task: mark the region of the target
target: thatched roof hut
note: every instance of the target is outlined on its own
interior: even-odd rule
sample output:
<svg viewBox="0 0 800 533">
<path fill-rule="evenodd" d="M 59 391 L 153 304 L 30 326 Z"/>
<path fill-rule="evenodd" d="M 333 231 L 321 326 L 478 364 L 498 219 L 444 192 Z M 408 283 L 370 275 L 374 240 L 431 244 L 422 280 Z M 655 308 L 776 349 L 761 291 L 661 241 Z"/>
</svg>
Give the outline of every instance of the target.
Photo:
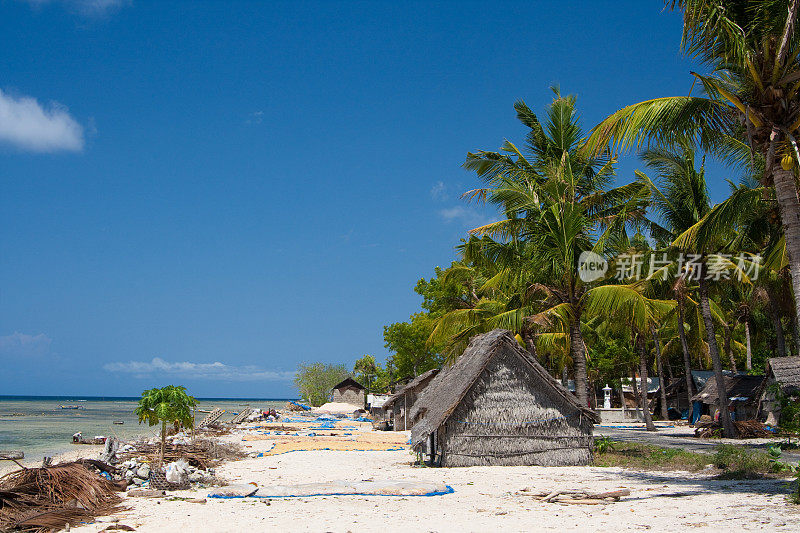
<svg viewBox="0 0 800 533">
<path fill-rule="evenodd" d="M 792 356 L 790 357 L 772 358 L 768 360 L 766 368 L 766 378 L 761 390 L 760 401 L 760 413 L 768 425 L 778 425 L 780 418 L 781 406 L 771 385 L 777 384 L 783 393 L 790 396 L 796 396 L 800 394 L 800 357 Z"/>
<path fill-rule="evenodd" d="M 417 400 L 420 395 L 439 371 L 439 369 L 431 369 L 421 374 L 412 380 L 397 392 L 389 397 L 383 405 L 383 409 L 387 414 L 391 412 L 393 423 L 393 427 L 395 431 L 401 431 L 413 428 L 413 422 L 406 416 Z"/>
<path fill-rule="evenodd" d="M 669 380 L 665 390 L 668 409 L 676 409 L 680 412 L 688 411 L 689 405 L 689 401 L 687 391 L 687 386 L 685 376 L 680 376 Z M 694 391 L 701 391 L 710 377 L 714 375 L 714 371 L 706 371 L 692 370 L 691 373 Z M 654 411 L 658 412 L 660 408 L 660 395 L 655 395 L 655 400 L 653 404 Z"/>
<path fill-rule="evenodd" d="M 360 383 L 349 377 L 336 385 L 332 389 L 332 401 L 339 403 L 348 403 L 363 408 L 365 401 L 365 389 Z"/>
<path fill-rule="evenodd" d="M 750 420 L 757 416 L 761 387 L 765 376 L 740 375 L 728 375 L 724 376 L 727 395 L 735 409 L 737 420 Z M 705 386 L 691 400 L 698 401 L 706 405 L 718 407 L 719 403 L 719 395 L 715 376 L 711 376 L 706 382 Z"/>
<path fill-rule="evenodd" d="M 427 453 L 434 463 L 444 466 L 505 465 L 584 465 L 591 461 L 593 423 L 599 423 L 598 415 L 582 405 L 526 351 L 520 347 L 511 332 L 500 329 L 474 337 L 463 354 L 452 366 L 442 370 L 430 383 L 409 413 L 410 419 L 414 421 L 411 437 L 411 445 L 417 452 Z"/>
<path fill-rule="evenodd" d="M 770 382 L 777 382 L 785 394 L 795 394 L 800 393 L 800 357 L 794 356 L 789 357 L 770 358 L 766 367 L 767 379 Z"/>
</svg>

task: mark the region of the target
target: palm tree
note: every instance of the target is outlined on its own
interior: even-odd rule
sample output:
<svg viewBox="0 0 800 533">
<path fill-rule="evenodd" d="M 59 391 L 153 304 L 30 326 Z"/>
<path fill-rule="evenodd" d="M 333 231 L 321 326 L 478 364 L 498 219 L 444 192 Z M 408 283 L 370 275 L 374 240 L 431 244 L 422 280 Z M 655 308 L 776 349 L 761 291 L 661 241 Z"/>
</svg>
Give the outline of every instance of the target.
<svg viewBox="0 0 800 533">
<path fill-rule="evenodd" d="M 186 388 L 182 386 L 174 386 L 170 385 L 162 388 L 155 388 L 144 391 L 135 410 L 139 423 L 147 422 L 150 427 L 161 423 L 161 444 L 159 462 L 163 464 L 167 427 L 167 423 L 178 422 L 185 427 L 192 428 L 194 421 L 192 410 L 196 403 L 196 399 L 186 393 Z"/>
<path fill-rule="evenodd" d="M 646 283 L 641 282 L 624 285 L 606 285 L 593 288 L 589 295 L 587 305 L 587 313 L 604 317 L 609 321 L 617 320 L 630 330 L 639 358 L 639 371 L 641 384 L 640 397 L 640 403 L 648 431 L 656 431 L 649 409 L 647 396 L 648 388 L 647 382 L 648 376 L 648 352 L 646 348 L 646 340 L 659 322 L 675 305 L 674 301 L 652 299 L 645 296 Z"/>
<path fill-rule="evenodd" d="M 602 189 L 613 177 L 613 161 L 601 158 L 587 158 L 581 155 L 582 134 L 575 109 L 575 97 L 562 97 L 556 89 L 556 97 L 547 110 L 548 120 L 544 128 L 525 103 L 519 102 L 515 105 L 519 119 L 530 128 L 524 153 L 507 140 L 500 152 L 469 153 L 465 167 L 475 171 L 489 186 L 468 192 L 467 196 L 497 205 L 505 216 L 503 220 L 474 229 L 471 233 L 493 237 L 492 242 L 512 245 L 506 248 L 517 251 L 515 260 L 497 265 L 500 272 L 519 265 L 520 258 L 528 262 L 523 272 L 531 273 L 517 299 L 521 308 L 538 307 L 543 310 L 530 318 L 537 323 L 560 321 L 567 324 L 568 344 L 575 374 L 577 396 L 582 404 L 588 405 L 586 354 L 581 331 L 581 317 L 589 284 L 583 282 L 579 276 L 578 261 L 581 252 L 590 251 L 602 254 L 608 242 L 625 229 L 625 224 L 643 215 L 643 189 L 638 182 L 607 191 Z M 522 325 L 527 315 L 526 311 L 519 316 Z"/>
<path fill-rule="evenodd" d="M 649 230 L 659 247 L 669 247 L 683 233 L 697 224 L 711 209 L 706 181 L 704 159 L 699 169 L 695 166 L 696 154 L 692 144 L 685 140 L 680 140 L 675 151 L 659 147 L 644 151 L 641 156 L 648 168 L 656 172 L 654 179 L 642 172 L 636 171 L 637 178 L 650 190 L 649 207 L 658 220 L 648 220 Z M 691 398 L 694 394 L 689 348 L 685 328 L 685 314 L 687 303 L 687 281 L 685 273 L 677 272 L 677 279 L 671 282 L 671 289 L 677 304 L 677 314 L 675 318 L 683 356 L 685 377 L 691 417 Z M 669 265 L 674 268 L 653 273 L 653 278 L 656 282 L 660 276 L 665 281 L 668 273 L 675 277 L 674 265 Z M 687 254 L 694 250 L 679 249 L 680 254 Z"/>
<path fill-rule="evenodd" d="M 608 145 L 614 150 L 625 150 L 651 142 L 664 146 L 673 144 L 680 138 L 694 137 L 705 147 L 727 158 L 743 163 L 741 145 L 744 141 L 763 162 L 762 185 L 774 189 L 785 237 L 794 294 L 795 320 L 800 316 L 800 206 L 796 183 L 797 167 L 800 156 L 795 137 L 800 126 L 800 29 L 797 23 L 800 0 L 672 0 L 670 7 L 683 9 L 684 15 L 682 50 L 688 55 L 701 61 L 710 68 L 710 75 L 693 74 L 704 90 L 704 96 L 686 96 L 658 98 L 626 107 L 609 116 L 592 131 L 587 147 L 587 155 L 602 153 Z"/>
</svg>

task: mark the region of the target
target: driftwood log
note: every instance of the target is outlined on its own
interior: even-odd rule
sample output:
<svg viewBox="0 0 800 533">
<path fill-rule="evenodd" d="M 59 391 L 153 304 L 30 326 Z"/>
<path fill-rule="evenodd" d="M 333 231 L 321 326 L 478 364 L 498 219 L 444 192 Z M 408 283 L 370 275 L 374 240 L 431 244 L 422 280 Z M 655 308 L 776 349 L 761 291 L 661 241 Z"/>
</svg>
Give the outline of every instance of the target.
<svg viewBox="0 0 800 533">
<path fill-rule="evenodd" d="M 24 457 L 24 451 L 0 451 L 0 460 L 8 460 L 12 461 L 20 467 L 20 468 L 25 469 L 26 467 L 20 462 Z"/>
<path fill-rule="evenodd" d="M 621 497 L 630 496 L 630 490 L 626 489 L 622 489 L 613 491 L 597 493 L 590 493 L 583 491 L 558 490 L 550 492 L 530 493 L 524 490 L 518 494 L 532 497 L 543 502 L 554 503 L 576 504 L 591 505 L 605 504 L 619 501 Z"/>
<path fill-rule="evenodd" d="M 16 450 L 0 450 L 0 460 L 10 460 L 15 461 L 24 459 L 24 452 Z"/>
</svg>

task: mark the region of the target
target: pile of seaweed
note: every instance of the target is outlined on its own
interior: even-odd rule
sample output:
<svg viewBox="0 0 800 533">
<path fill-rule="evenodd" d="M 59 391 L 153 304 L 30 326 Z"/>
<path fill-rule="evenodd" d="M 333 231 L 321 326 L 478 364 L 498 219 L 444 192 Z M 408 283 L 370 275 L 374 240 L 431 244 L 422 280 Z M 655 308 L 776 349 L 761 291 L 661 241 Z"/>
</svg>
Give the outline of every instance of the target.
<svg viewBox="0 0 800 533">
<path fill-rule="evenodd" d="M 121 509 L 120 487 L 93 470 L 94 466 L 84 462 L 68 462 L 39 468 L 23 468 L 5 475 L 0 480 L 0 531 L 14 531 L 47 532 L 89 521 L 98 516 L 110 514 Z"/>
</svg>

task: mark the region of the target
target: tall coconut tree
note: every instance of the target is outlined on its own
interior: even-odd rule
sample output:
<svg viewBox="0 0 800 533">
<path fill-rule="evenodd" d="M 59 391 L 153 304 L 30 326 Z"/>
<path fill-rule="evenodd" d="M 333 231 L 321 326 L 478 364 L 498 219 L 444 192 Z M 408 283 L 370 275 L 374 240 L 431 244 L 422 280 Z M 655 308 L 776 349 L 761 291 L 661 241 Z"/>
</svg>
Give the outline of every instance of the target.
<svg viewBox="0 0 800 533">
<path fill-rule="evenodd" d="M 564 97 L 556 90 L 556 97 L 547 110 L 547 120 L 544 127 L 529 108 L 519 101 L 515 106 L 518 117 L 530 130 L 523 151 L 507 140 L 500 152 L 479 152 L 469 154 L 464 167 L 475 171 L 487 183 L 486 187 L 467 192 L 467 196 L 496 205 L 504 216 L 502 220 L 473 230 L 474 234 L 489 236 L 500 242 L 523 242 L 525 253 L 531 259 L 526 271 L 533 273 L 520 301 L 536 301 L 543 311 L 532 317 L 537 323 L 557 319 L 568 325 L 568 343 L 575 373 L 577 395 L 582 404 L 588 404 L 585 344 L 581 332 L 581 315 L 584 303 L 583 298 L 590 286 L 580 278 L 578 261 L 582 252 L 602 253 L 608 241 L 625 227 L 626 222 L 643 215 L 642 186 L 637 183 L 609 190 L 603 188 L 613 178 L 613 161 L 599 157 L 586 158 L 581 153 L 583 138 L 576 111 L 574 97 Z"/>
<path fill-rule="evenodd" d="M 697 224 L 712 209 L 706 181 L 704 157 L 698 169 L 695 149 L 687 139 L 680 139 L 675 149 L 657 148 L 645 150 L 641 156 L 646 165 L 654 174 L 652 178 L 644 172 L 636 171 L 637 178 L 648 188 L 650 195 L 648 200 L 650 217 L 648 223 L 650 232 L 657 246 L 663 250 L 671 246 L 680 235 Z M 685 327 L 685 317 L 690 286 L 685 272 L 678 272 L 676 264 L 667 263 L 666 268 L 651 274 L 656 283 L 660 278 L 670 286 L 673 298 L 677 301 L 677 313 L 675 317 L 684 363 L 684 375 L 690 408 L 694 391 L 688 342 Z M 678 247 L 677 253 L 686 255 L 695 251 Z"/>
</svg>

